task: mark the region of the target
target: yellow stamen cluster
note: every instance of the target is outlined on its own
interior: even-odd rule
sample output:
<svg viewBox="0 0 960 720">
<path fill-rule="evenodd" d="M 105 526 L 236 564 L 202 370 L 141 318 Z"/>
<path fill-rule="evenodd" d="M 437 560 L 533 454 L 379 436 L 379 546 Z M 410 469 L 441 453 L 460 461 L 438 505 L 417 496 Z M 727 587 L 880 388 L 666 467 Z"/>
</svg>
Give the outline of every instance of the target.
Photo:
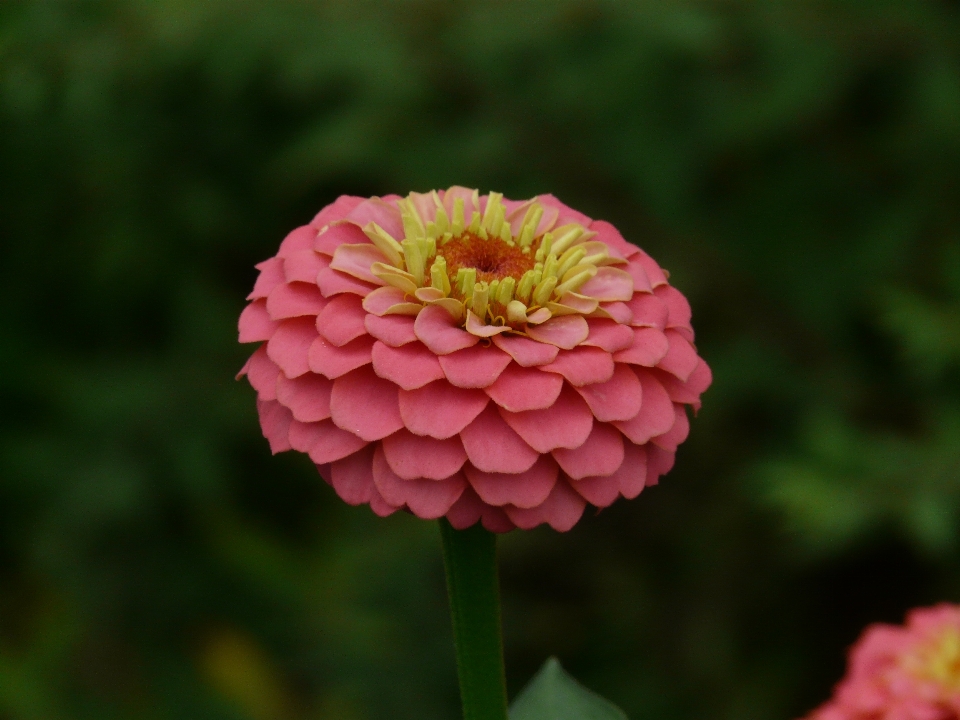
<svg viewBox="0 0 960 720">
<path fill-rule="evenodd" d="M 369 223 L 363 230 L 388 261 L 374 264 L 371 271 L 379 278 L 425 304 L 440 304 L 461 322 L 466 323 L 471 312 L 483 325 L 504 326 L 521 332 L 525 325 L 540 323 L 555 315 L 592 312 L 597 302 L 576 292 L 597 273 L 599 266 L 623 262 L 609 255 L 606 244 L 591 239 L 596 235 L 575 222 L 538 233 L 545 210 L 541 204 L 532 200 L 511 213 L 513 221 L 523 212 L 519 226 L 512 224 L 501 194 L 491 192 L 481 215 L 478 190 L 466 202 L 461 191 L 452 204 L 451 214 L 435 191 L 427 195 L 413 193 L 398 201 L 405 238 L 398 242 L 377 224 Z"/>
<path fill-rule="evenodd" d="M 960 691 L 960 628 L 948 625 L 936 637 L 916 646 L 901 659 L 901 666 L 908 672 L 918 678 L 934 681 L 943 687 L 952 691 Z"/>
</svg>

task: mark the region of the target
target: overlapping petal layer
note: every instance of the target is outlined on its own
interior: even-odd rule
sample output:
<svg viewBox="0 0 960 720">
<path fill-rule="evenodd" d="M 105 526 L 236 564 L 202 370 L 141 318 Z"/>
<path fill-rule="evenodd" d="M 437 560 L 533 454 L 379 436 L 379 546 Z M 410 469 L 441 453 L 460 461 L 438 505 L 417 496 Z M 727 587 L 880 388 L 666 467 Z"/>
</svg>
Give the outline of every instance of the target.
<svg viewBox="0 0 960 720">
<path fill-rule="evenodd" d="M 277 256 L 257 265 L 260 274 L 239 321 L 240 342 L 263 342 L 241 371 L 257 392 L 261 426 L 273 452 L 294 449 L 308 454 L 340 497 L 350 504 L 368 504 L 381 517 L 402 508 L 424 519 L 445 516 L 460 529 L 479 522 L 495 533 L 546 523 L 563 532 L 576 524 L 588 503 L 602 509 L 622 497 L 633 498 L 672 467 L 675 451 L 689 431 L 688 405 L 696 409 L 712 378 L 708 366 L 696 353 L 689 305 L 652 258 L 624 240 L 610 223 L 593 221 L 547 194 L 521 203 L 455 186 L 444 192 L 366 199 L 343 196 L 284 239 Z"/>
</svg>

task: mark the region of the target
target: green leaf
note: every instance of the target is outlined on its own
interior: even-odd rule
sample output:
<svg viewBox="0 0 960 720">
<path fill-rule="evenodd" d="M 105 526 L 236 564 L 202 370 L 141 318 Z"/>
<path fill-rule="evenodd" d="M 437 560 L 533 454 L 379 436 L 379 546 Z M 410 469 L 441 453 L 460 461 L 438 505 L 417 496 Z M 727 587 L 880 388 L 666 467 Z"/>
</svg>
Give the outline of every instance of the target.
<svg viewBox="0 0 960 720">
<path fill-rule="evenodd" d="M 627 720 L 627 716 L 612 703 L 584 687 L 566 672 L 555 657 L 550 657 L 539 672 L 521 692 L 511 705 L 509 714 L 510 720 Z"/>
</svg>

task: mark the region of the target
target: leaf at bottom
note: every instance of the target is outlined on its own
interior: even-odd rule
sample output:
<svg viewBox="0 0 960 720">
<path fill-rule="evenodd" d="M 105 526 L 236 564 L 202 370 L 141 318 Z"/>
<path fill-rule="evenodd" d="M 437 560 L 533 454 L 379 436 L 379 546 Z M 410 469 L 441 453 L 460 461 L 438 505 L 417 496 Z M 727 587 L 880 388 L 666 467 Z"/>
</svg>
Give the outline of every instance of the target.
<svg viewBox="0 0 960 720">
<path fill-rule="evenodd" d="M 521 692 L 511 705 L 509 714 L 510 720 L 627 720 L 627 716 L 612 703 L 581 685 L 565 671 L 555 657 L 550 657 L 536 675 Z"/>
</svg>

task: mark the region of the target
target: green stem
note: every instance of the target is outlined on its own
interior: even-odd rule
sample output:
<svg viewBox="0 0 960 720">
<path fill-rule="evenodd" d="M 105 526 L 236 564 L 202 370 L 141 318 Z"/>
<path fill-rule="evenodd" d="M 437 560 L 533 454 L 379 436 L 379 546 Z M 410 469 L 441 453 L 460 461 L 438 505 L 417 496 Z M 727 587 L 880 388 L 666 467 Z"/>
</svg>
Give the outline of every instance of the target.
<svg viewBox="0 0 960 720">
<path fill-rule="evenodd" d="M 496 536 L 478 524 L 465 530 L 455 530 L 446 519 L 441 518 L 440 524 L 449 598 L 451 609 L 464 720 L 507 720 L 507 702 L 504 671 L 496 548 Z"/>
</svg>

